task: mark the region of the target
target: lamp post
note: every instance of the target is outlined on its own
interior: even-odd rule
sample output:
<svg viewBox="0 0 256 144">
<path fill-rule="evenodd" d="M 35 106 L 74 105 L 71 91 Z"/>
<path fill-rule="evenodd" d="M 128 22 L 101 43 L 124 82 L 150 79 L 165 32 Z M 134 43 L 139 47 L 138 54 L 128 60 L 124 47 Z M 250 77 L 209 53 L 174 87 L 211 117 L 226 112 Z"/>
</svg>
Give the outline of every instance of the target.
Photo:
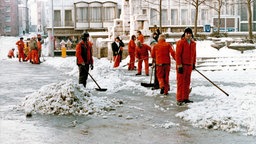
<svg viewBox="0 0 256 144">
<path fill-rule="evenodd" d="M 50 39 L 51 41 L 51 47 L 50 52 L 50 56 L 54 56 L 54 13 L 53 4 L 53 0 L 51 0 L 52 4 L 52 35 Z"/>
</svg>

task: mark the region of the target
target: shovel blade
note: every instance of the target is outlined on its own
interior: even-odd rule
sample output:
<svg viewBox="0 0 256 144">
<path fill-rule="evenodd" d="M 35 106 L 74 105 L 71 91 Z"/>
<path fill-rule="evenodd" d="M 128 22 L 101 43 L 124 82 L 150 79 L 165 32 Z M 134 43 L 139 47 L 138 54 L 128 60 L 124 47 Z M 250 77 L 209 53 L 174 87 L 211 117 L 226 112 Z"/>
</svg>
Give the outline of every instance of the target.
<svg viewBox="0 0 256 144">
<path fill-rule="evenodd" d="M 148 87 L 154 87 L 154 84 L 150 83 L 141 83 L 141 86 Z"/>
<path fill-rule="evenodd" d="M 105 88 L 95 88 L 96 91 L 107 91 L 107 89 Z"/>
</svg>

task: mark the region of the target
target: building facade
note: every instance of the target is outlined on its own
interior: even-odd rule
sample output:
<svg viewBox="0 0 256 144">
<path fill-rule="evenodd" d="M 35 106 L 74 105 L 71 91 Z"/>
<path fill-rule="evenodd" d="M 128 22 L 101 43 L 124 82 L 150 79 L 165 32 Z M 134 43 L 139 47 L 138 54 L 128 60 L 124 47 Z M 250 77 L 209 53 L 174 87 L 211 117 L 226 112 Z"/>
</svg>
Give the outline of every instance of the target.
<svg viewBox="0 0 256 144">
<path fill-rule="evenodd" d="M 18 4 L 18 0 L 0 0 L 0 35 L 5 36 L 15 36 L 19 35 L 19 25 Z"/>
<path fill-rule="evenodd" d="M 118 5 L 116 0 L 102 0 L 98 1 L 86 0 L 48 0 L 46 7 L 46 15 L 48 16 L 47 23 L 47 30 L 48 36 L 52 37 L 52 33 L 54 36 L 54 50 L 61 50 L 61 41 L 72 43 L 68 48 L 68 50 L 74 50 L 77 43 L 79 42 L 81 34 L 86 31 L 91 32 L 107 32 L 109 27 L 113 26 L 114 21 L 118 16 Z"/>
<path fill-rule="evenodd" d="M 28 4 L 28 0 L 19 0 L 18 3 L 19 3 L 18 5 L 18 9 L 19 23 L 18 21 L 19 25 L 19 34 L 22 34 L 29 33 L 29 15 L 28 11 L 29 13 Z"/>
</svg>

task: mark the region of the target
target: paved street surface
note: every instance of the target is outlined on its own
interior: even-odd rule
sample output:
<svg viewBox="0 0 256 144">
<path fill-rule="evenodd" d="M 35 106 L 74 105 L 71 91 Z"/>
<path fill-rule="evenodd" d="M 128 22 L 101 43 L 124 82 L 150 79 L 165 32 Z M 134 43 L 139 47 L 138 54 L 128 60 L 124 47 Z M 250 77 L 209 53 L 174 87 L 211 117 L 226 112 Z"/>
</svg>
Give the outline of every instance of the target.
<svg viewBox="0 0 256 144">
<path fill-rule="evenodd" d="M 3 60 L 0 63 L 0 143 L 3 144 L 207 144 L 255 144 L 256 137 L 248 136 L 244 136 L 240 133 L 230 133 L 219 131 L 194 128 L 188 123 L 174 116 L 175 114 L 186 109 L 186 107 L 177 107 L 175 104 L 175 94 L 172 93 L 165 97 L 160 96 L 144 96 L 143 93 L 127 91 L 121 91 L 112 95 L 107 95 L 110 98 L 122 99 L 124 103 L 122 107 L 118 107 L 115 111 L 110 111 L 107 115 L 99 116 L 64 116 L 42 115 L 34 115 L 30 118 L 26 118 L 23 111 L 18 110 L 18 107 L 22 102 L 25 96 L 47 84 L 59 82 L 65 80 L 69 77 L 54 69 L 44 64 L 38 65 L 34 65 L 27 63 L 22 63 Z M 103 92 L 92 91 L 93 94 L 99 96 L 106 96 Z M 167 128 L 163 128 L 162 124 L 169 122 L 175 123 Z M 200 100 L 200 96 L 198 96 L 197 100 Z"/>
</svg>

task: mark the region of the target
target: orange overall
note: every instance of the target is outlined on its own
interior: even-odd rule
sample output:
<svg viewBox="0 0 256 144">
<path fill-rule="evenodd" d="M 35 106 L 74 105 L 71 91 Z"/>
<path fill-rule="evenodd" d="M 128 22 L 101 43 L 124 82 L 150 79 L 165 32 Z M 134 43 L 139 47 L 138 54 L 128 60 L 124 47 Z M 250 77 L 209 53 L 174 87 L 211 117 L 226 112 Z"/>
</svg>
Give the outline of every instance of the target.
<svg viewBox="0 0 256 144">
<path fill-rule="evenodd" d="M 152 58 L 155 59 L 156 63 L 157 70 L 156 68 L 157 77 L 159 82 L 159 86 L 162 90 L 164 87 L 164 94 L 167 94 L 170 88 L 169 81 L 169 76 L 171 60 L 170 54 L 175 60 L 175 52 L 172 47 L 169 43 L 165 42 L 166 41 L 162 39 L 158 41 L 158 42 L 153 48 L 152 54 Z"/>
<path fill-rule="evenodd" d="M 25 45 L 23 41 L 21 40 L 20 40 L 16 42 L 17 47 L 18 45 L 18 51 L 19 53 L 18 58 L 20 62 L 22 58 L 23 62 L 25 60 L 24 49 L 24 45 Z"/>
<path fill-rule="evenodd" d="M 145 71 L 146 75 L 149 75 L 149 61 L 148 63 L 149 57 L 149 53 L 147 52 L 151 52 L 151 47 L 145 44 L 140 44 L 143 46 L 139 47 L 137 45 L 136 50 L 136 58 L 138 58 L 139 59 L 138 64 L 138 74 L 141 74 L 142 70 L 142 64 L 144 60 L 145 67 Z"/>
<path fill-rule="evenodd" d="M 194 66 L 196 62 L 196 45 L 195 41 L 191 40 L 190 39 L 190 43 L 184 38 L 183 38 L 177 42 L 176 51 L 176 65 L 178 66 L 182 66 L 183 68 L 183 73 L 178 73 L 178 70 L 177 73 L 177 93 L 176 97 L 177 101 L 181 102 L 185 100 L 189 100 L 190 87 L 191 77 L 191 73 L 193 68 L 193 64 Z"/>
<path fill-rule="evenodd" d="M 128 50 L 130 58 L 129 67 L 128 65 L 128 70 L 134 70 L 135 60 L 135 51 L 136 45 L 134 40 L 132 39 L 131 39 L 128 44 Z"/>
</svg>

